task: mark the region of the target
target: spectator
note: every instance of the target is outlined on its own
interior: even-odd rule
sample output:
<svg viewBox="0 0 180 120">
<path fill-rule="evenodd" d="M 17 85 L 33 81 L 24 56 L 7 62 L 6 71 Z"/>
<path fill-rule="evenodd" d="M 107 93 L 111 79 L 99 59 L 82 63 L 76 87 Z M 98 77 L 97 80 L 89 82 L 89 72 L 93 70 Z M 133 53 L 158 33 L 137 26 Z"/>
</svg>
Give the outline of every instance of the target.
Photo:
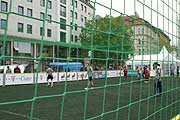
<svg viewBox="0 0 180 120">
<path fill-rule="evenodd" d="M 109 65 L 109 70 L 110 70 L 114 69 L 112 68 L 112 64 Z"/>
<path fill-rule="evenodd" d="M 149 66 L 145 66 L 145 79 L 146 77 L 145 83 L 148 83 L 149 81 L 150 75 L 150 71 L 148 67 Z"/>
<path fill-rule="evenodd" d="M 128 79 L 127 78 L 127 76 L 128 70 L 125 66 L 123 70 L 124 74 L 124 78 Z"/>
<path fill-rule="evenodd" d="M 140 68 L 137 66 L 136 68 L 138 76 L 138 79 L 142 78 L 141 77 L 141 68 Z"/>
<path fill-rule="evenodd" d="M 24 71 L 24 73 L 31 73 L 30 66 L 29 65 L 27 66 L 26 67 Z"/>
<path fill-rule="evenodd" d="M 21 71 L 18 65 L 17 65 L 15 69 L 14 67 L 14 73 L 21 73 Z"/>
<path fill-rule="evenodd" d="M 144 65 L 142 74 L 143 78 L 145 78 L 145 74 L 146 66 L 145 67 Z"/>
<path fill-rule="evenodd" d="M 178 69 L 180 75 L 180 65 L 179 67 L 179 71 Z"/>
<path fill-rule="evenodd" d="M 179 77 L 179 73 L 180 71 L 179 70 L 179 66 L 177 66 L 177 79 Z"/>
<path fill-rule="evenodd" d="M 174 65 L 172 65 L 170 71 L 170 75 L 174 77 Z"/>
<path fill-rule="evenodd" d="M 8 65 L 7 68 L 6 73 L 12 73 L 12 71 Z"/>
<path fill-rule="evenodd" d="M 4 73 L 4 69 L 0 69 L 0 73 Z"/>
<path fill-rule="evenodd" d="M 154 86 L 154 95 L 157 96 L 158 95 L 158 91 L 160 96 L 162 93 L 162 85 L 161 78 L 161 74 L 160 63 L 159 65 L 156 61 L 153 65 L 153 68 L 155 71 Z"/>
</svg>

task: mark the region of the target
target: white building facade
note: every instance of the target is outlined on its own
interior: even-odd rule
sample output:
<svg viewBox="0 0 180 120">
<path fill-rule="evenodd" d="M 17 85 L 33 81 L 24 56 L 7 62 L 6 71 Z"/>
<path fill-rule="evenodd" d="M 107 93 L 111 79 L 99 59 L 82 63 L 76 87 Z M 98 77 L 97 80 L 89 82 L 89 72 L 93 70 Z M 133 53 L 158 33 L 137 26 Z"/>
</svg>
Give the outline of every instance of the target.
<svg viewBox="0 0 180 120">
<path fill-rule="evenodd" d="M 17 53 L 21 54 L 31 54 L 28 56 L 33 56 L 34 58 L 38 57 L 39 51 L 40 53 L 39 46 L 35 42 L 41 40 L 60 43 L 67 43 L 71 42 L 71 44 L 80 45 L 80 41 L 79 36 L 81 32 L 81 28 L 85 25 L 86 21 L 93 19 L 93 13 L 94 9 L 89 0 L 1 0 L 0 17 L 0 35 L 1 47 L 2 49 L 2 44 L 5 37 L 6 32 L 6 38 L 12 38 L 14 39 L 9 41 L 11 42 L 7 42 L 5 55 L 13 56 Z M 51 45 L 50 50 L 52 52 L 48 53 L 53 55 L 51 57 L 56 56 L 56 52 L 60 50 L 59 46 L 58 49 Z M 15 64 L 12 57 L 11 60 L 7 60 L 5 64 Z M 24 42 L 17 42 L 20 37 Z M 35 41 L 33 45 L 29 40 Z M 9 26 L 6 28 L 7 24 Z M 49 50 L 49 46 L 47 49 Z"/>
</svg>

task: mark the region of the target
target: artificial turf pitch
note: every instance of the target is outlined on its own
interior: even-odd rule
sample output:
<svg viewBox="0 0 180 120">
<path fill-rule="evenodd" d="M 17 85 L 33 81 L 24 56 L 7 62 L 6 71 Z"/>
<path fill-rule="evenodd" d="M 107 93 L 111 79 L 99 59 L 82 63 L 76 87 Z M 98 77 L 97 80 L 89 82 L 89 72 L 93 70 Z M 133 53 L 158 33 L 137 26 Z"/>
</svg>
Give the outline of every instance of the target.
<svg viewBox="0 0 180 120">
<path fill-rule="evenodd" d="M 180 79 L 169 77 L 163 77 L 163 95 L 157 97 L 153 96 L 154 83 L 152 80 L 148 83 L 146 83 L 142 80 L 140 81 L 135 78 L 129 78 L 126 80 L 122 78 L 99 79 L 94 79 L 95 87 L 94 89 L 83 90 L 87 85 L 87 80 L 80 81 L 66 82 L 66 92 L 64 92 L 65 88 L 65 82 L 55 83 L 52 88 L 47 87 L 46 84 L 39 84 L 37 87 L 37 99 L 35 99 L 33 114 L 33 120 L 59 120 L 62 112 L 63 112 L 62 120 L 76 120 L 89 119 L 98 120 L 102 118 L 105 120 L 116 120 L 116 116 L 118 120 L 127 120 L 129 115 L 130 120 L 144 119 L 153 120 L 151 119 L 160 120 L 168 120 L 180 113 Z M 34 91 L 35 85 L 18 85 L 14 86 L 10 86 L 0 87 L 0 120 L 27 120 L 30 116 L 32 100 L 34 95 Z M 64 96 L 64 104 L 62 108 L 62 106 L 63 94 Z M 6 102 L 10 102 L 10 104 L 3 104 Z M 19 101 L 18 103 L 14 103 L 13 101 Z M 50 97 L 45 96 L 55 95 Z M 23 102 L 22 100 L 28 100 Z"/>
</svg>

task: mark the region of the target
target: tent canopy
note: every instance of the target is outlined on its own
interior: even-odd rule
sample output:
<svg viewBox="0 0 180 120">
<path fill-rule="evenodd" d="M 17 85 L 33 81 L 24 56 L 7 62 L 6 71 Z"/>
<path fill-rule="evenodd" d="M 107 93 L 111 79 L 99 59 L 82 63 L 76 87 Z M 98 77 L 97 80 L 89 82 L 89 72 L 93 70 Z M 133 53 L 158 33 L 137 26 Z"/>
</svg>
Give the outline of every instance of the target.
<svg viewBox="0 0 180 120">
<path fill-rule="evenodd" d="M 166 47 L 163 47 L 160 52 L 159 54 L 142 55 L 136 55 L 126 62 L 127 65 L 130 65 L 133 64 L 131 63 L 140 65 L 145 64 L 151 64 L 155 62 L 166 63 L 170 63 L 175 62 L 180 63 L 180 60 L 179 60 L 172 55 L 167 51 Z"/>
</svg>

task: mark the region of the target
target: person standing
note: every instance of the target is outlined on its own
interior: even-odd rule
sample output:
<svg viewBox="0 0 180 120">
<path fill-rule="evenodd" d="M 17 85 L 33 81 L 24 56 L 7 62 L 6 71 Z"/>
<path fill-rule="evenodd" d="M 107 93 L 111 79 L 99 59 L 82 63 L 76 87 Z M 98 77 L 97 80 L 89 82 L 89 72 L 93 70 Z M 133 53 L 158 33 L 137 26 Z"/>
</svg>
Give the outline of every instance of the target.
<svg viewBox="0 0 180 120">
<path fill-rule="evenodd" d="M 170 74 L 173 78 L 174 77 L 174 73 L 175 67 L 174 69 L 174 64 L 172 64 L 172 66 L 170 68 Z"/>
<path fill-rule="evenodd" d="M 125 66 L 123 70 L 124 74 L 124 78 L 127 79 L 127 76 L 128 70 Z"/>
<path fill-rule="evenodd" d="M 179 67 L 179 71 L 178 69 L 180 75 L 180 65 Z"/>
<path fill-rule="evenodd" d="M 21 73 L 21 71 L 18 65 L 17 65 L 15 69 L 14 67 L 14 73 Z"/>
<path fill-rule="evenodd" d="M 12 71 L 8 65 L 7 68 L 6 73 L 12 73 Z"/>
<path fill-rule="evenodd" d="M 177 66 L 177 79 L 179 76 L 179 66 Z"/>
<path fill-rule="evenodd" d="M 155 71 L 154 86 L 154 95 L 157 96 L 158 95 L 158 91 L 160 96 L 162 93 L 162 87 L 161 74 L 160 64 L 157 63 L 159 62 L 155 62 L 153 65 L 153 68 Z"/>
<path fill-rule="evenodd" d="M 138 76 L 139 81 L 141 78 L 141 68 L 140 68 L 137 66 L 136 68 Z"/>
<path fill-rule="evenodd" d="M 95 87 L 94 86 L 93 79 L 93 71 L 94 73 L 92 66 L 88 63 L 87 69 L 88 79 L 88 87 L 84 89 Z"/>
<path fill-rule="evenodd" d="M 150 75 L 150 71 L 148 67 L 149 66 L 145 66 L 145 79 L 147 79 L 143 82 L 148 83 L 149 81 Z"/>
<path fill-rule="evenodd" d="M 45 67 L 47 68 L 46 71 L 48 76 L 47 77 L 47 85 L 49 88 L 49 86 L 53 87 L 53 76 L 52 72 L 53 74 L 53 69 L 48 65 Z M 51 85 L 49 82 L 49 78 L 51 81 Z"/>
</svg>

